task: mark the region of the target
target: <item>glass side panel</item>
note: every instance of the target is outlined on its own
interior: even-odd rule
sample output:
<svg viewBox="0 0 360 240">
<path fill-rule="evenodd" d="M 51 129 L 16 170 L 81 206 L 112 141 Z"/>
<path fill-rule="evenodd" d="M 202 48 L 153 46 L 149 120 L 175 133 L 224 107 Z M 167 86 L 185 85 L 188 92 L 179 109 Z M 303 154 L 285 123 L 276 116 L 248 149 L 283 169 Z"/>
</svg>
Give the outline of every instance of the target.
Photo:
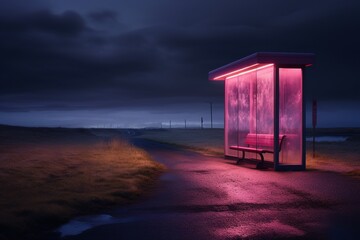
<svg viewBox="0 0 360 240">
<path fill-rule="evenodd" d="M 257 72 L 256 101 L 256 132 L 259 134 L 269 134 L 273 135 L 274 131 L 273 126 L 274 128 L 274 86 L 273 77 L 274 79 L 273 67 L 267 67 L 269 68 L 262 69 Z"/>
<path fill-rule="evenodd" d="M 238 130 L 238 81 L 237 77 L 226 79 L 225 84 L 225 155 L 237 157 L 239 153 L 235 150 L 231 150 L 229 146 L 238 145 L 238 140 L 237 136 Z"/>
<path fill-rule="evenodd" d="M 256 81 L 255 96 L 256 97 L 254 109 L 256 114 L 256 122 L 255 133 L 258 135 L 257 142 L 258 147 L 273 150 L 273 146 L 269 146 L 269 145 L 266 141 L 273 142 L 270 140 L 263 140 L 266 139 L 273 139 L 274 131 L 274 67 L 266 67 L 268 68 L 261 69 L 257 71 Z M 265 154 L 264 156 L 265 160 L 269 161 L 273 161 L 273 154 Z"/>
<path fill-rule="evenodd" d="M 302 165 L 302 92 L 302 70 L 299 68 L 280 68 L 279 71 L 279 135 L 285 135 L 285 140 L 283 143 L 279 156 L 279 164 L 286 165 Z"/>
<path fill-rule="evenodd" d="M 246 74 L 238 76 L 238 93 L 239 105 L 238 120 L 239 118 L 238 127 L 239 131 L 238 132 L 238 142 L 240 146 L 247 146 L 245 143 L 245 139 L 247 135 L 250 131 L 251 125 L 251 120 L 253 120 L 250 116 L 251 102 L 250 97 L 252 96 L 251 93 L 251 89 L 252 84 L 256 81 L 256 72 L 251 72 Z"/>
<path fill-rule="evenodd" d="M 257 141 L 251 141 L 251 146 L 246 141 L 248 134 L 262 134 L 273 135 L 274 119 L 274 102 L 273 98 L 274 90 L 274 66 L 270 66 L 242 74 L 226 79 L 225 84 L 225 154 L 228 156 L 238 157 L 242 155 L 239 151 L 230 149 L 231 146 L 257 147 Z M 258 154 L 248 152 L 246 155 L 247 158 L 259 158 Z M 265 156 L 266 160 L 273 161 L 273 154 L 267 154 L 270 156 Z"/>
</svg>

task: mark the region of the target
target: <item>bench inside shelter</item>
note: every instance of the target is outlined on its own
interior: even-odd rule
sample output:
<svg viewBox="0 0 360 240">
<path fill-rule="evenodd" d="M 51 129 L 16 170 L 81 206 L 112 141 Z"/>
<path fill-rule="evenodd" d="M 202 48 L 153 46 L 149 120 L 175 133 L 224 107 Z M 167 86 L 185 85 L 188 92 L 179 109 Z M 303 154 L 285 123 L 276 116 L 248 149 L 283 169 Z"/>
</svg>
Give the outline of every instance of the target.
<svg viewBox="0 0 360 240">
<path fill-rule="evenodd" d="M 263 154 L 266 153 L 274 153 L 274 135 L 270 134 L 256 134 L 250 133 L 246 135 L 245 140 L 245 145 L 247 146 L 238 146 L 234 145 L 230 146 L 230 149 L 241 151 L 242 151 L 242 158 L 238 159 L 237 163 L 238 165 L 240 161 L 245 159 L 245 152 L 250 152 L 259 154 L 261 158 L 261 162 L 257 164 L 257 168 L 262 168 L 264 165 L 264 158 Z M 286 135 L 279 135 L 278 151 L 280 152 L 281 150 L 282 145 Z"/>
</svg>

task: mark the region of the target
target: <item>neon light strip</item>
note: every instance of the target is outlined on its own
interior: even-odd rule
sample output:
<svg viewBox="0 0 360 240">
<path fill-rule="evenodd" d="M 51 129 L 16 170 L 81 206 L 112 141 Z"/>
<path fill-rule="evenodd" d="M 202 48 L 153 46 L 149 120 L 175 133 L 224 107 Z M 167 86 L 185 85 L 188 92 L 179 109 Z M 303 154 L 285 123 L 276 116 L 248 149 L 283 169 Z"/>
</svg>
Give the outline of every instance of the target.
<svg viewBox="0 0 360 240">
<path fill-rule="evenodd" d="M 269 64 L 253 69 L 243 72 L 242 72 L 238 74 L 227 77 L 226 78 L 226 79 L 231 78 L 242 75 L 248 73 L 262 69 L 263 69 L 267 67 L 273 66 L 275 64 Z"/>
<path fill-rule="evenodd" d="M 254 67 L 260 64 L 257 64 L 259 63 L 251 65 L 250 66 L 239 69 L 225 74 L 219 76 L 213 79 L 216 80 L 220 79 L 229 75 L 231 75 L 244 70 Z"/>
</svg>

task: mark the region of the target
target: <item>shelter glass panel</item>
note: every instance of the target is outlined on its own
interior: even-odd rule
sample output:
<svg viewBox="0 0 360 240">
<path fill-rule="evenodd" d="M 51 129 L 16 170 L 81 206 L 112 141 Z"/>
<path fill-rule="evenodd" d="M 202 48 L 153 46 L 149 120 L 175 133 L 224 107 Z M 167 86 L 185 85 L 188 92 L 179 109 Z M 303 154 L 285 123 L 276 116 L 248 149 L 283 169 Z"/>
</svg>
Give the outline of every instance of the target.
<svg viewBox="0 0 360 240">
<path fill-rule="evenodd" d="M 279 68 L 279 135 L 286 135 L 279 155 L 279 164 L 286 165 L 302 165 L 302 113 L 302 68 Z"/>
<path fill-rule="evenodd" d="M 266 148 L 273 151 L 273 147 L 267 143 L 265 145 L 264 139 L 273 139 L 274 131 L 274 66 L 270 66 L 265 68 L 260 69 L 255 73 L 257 73 L 256 80 L 256 85 L 254 97 L 254 107 L 255 117 L 256 121 L 255 132 L 258 136 L 257 147 L 262 148 Z M 273 154 L 264 154 L 265 160 L 269 161 L 273 161 Z"/>
<path fill-rule="evenodd" d="M 226 79 L 225 84 L 225 155 L 230 156 L 238 157 L 238 152 L 235 150 L 230 150 L 230 146 L 234 145 L 238 145 L 238 136 L 237 138 L 238 130 L 238 105 L 239 107 L 238 100 L 238 81 L 237 77 Z"/>
<path fill-rule="evenodd" d="M 230 146 L 240 146 L 265 148 L 260 139 L 258 144 L 257 138 L 253 141 L 246 140 L 249 135 L 262 134 L 259 138 L 263 139 L 264 135 L 269 136 L 273 136 L 274 132 L 274 67 L 273 65 L 266 67 L 262 67 L 233 77 L 227 78 L 225 82 L 225 154 L 229 156 L 239 157 L 239 151 L 230 149 Z M 246 155 L 247 158 L 259 158 L 258 154 L 247 152 Z M 265 159 L 269 161 L 273 161 L 273 154 L 266 154 Z M 274 150 L 267 143 L 266 149 Z"/>
<path fill-rule="evenodd" d="M 238 100 L 239 104 L 238 111 L 238 142 L 240 146 L 246 146 L 245 140 L 247 135 L 250 133 L 251 125 L 253 120 L 250 116 L 251 107 L 252 101 L 251 102 L 252 93 L 251 95 L 252 86 L 256 80 L 256 72 L 253 71 L 249 73 L 243 74 L 238 76 Z"/>
</svg>

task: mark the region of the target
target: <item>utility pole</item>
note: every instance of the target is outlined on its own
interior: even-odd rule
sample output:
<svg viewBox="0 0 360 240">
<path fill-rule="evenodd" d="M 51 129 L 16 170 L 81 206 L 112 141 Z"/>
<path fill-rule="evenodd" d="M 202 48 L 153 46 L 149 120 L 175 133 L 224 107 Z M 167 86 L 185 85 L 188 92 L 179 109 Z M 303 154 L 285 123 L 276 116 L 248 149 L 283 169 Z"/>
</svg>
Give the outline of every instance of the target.
<svg viewBox="0 0 360 240">
<path fill-rule="evenodd" d="M 171 121 L 170 119 L 169 124 L 170 130 L 172 126 L 171 125 Z"/>
<path fill-rule="evenodd" d="M 201 129 L 203 129 L 203 117 L 201 117 Z"/>
<path fill-rule="evenodd" d="M 313 137 L 313 158 L 315 158 L 315 133 L 316 135 L 315 131 L 317 123 L 317 102 L 314 98 L 313 100 L 312 105 L 312 119 L 313 135 L 312 133 Z"/>
<path fill-rule="evenodd" d="M 213 103 L 211 101 L 210 104 L 210 109 L 211 123 L 211 130 L 213 127 L 213 121 L 212 108 Z"/>
<path fill-rule="evenodd" d="M 187 124 L 186 119 L 184 120 L 185 126 L 185 130 L 187 128 Z"/>
</svg>

